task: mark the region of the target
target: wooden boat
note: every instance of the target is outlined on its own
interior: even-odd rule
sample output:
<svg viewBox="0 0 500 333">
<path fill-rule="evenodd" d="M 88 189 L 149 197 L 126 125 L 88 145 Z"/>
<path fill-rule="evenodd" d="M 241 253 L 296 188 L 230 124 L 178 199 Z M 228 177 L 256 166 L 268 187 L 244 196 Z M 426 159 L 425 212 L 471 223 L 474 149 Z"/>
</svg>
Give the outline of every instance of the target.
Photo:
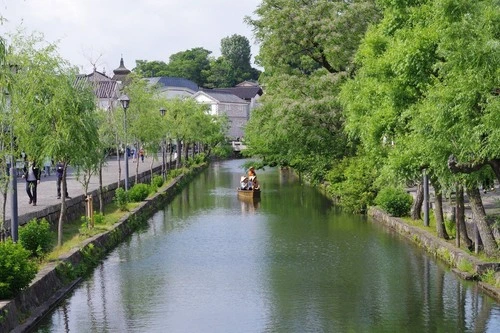
<svg viewBox="0 0 500 333">
<path fill-rule="evenodd" d="M 250 190 L 242 189 L 238 188 L 238 196 L 242 198 L 260 198 L 260 195 L 261 191 L 259 187 L 259 189 L 254 189 Z"/>
</svg>

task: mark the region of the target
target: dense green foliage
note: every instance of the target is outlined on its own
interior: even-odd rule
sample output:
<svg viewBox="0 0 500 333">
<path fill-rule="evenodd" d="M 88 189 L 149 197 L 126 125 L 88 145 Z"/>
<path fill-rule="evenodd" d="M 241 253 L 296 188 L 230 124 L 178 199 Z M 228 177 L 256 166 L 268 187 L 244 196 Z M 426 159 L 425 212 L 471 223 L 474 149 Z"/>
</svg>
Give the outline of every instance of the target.
<svg viewBox="0 0 500 333">
<path fill-rule="evenodd" d="M 477 186 L 492 170 L 500 181 L 500 153 L 498 142 L 500 135 L 500 71 L 500 13 L 497 0 L 354 1 L 321 1 L 263 0 L 255 12 L 256 18 L 247 17 L 246 21 L 252 26 L 260 46 L 259 64 L 266 69 L 259 79 L 265 88 L 261 109 L 253 110 L 245 135 L 249 155 L 260 156 L 267 165 L 291 166 L 313 183 L 325 183 L 327 190 L 342 206 L 351 211 L 362 212 L 374 202 L 375 194 L 387 187 L 399 187 L 420 183 L 423 169 L 429 174 L 434 187 L 445 194 L 453 190 L 458 182 L 465 186 L 470 198 Z M 486 252 L 492 254 L 497 249 L 489 226 L 482 217 L 477 221 Z"/>
<path fill-rule="evenodd" d="M 117 188 L 115 192 L 115 195 L 114 200 L 116 204 L 120 210 L 125 211 L 127 210 L 127 203 L 129 202 L 128 193 L 122 188 Z"/>
<path fill-rule="evenodd" d="M 4 242 L 0 242 L 0 299 L 7 299 L 13 297 L 19 291 L 28 285 L 35 276 L 37 272 L 37 264 L 30 260 L 31 253 L 18 243 L 13 243 L 10 239 Z"/>
<path fill-rule="evenodd" d="M 261 156 L 268 165 L 292 166 L 314 183 L 323 181 L 327 172 L 346 156 L 352 156 L 354 145 L 347 138 L 343 130 L 343 117 L 342 110 L 338 97 L 341 85 L 349 76 L 353 69 L 353 59 L 354 53 L 369 24 L 376 20 L 378 16 L 374 1 L 347 2 L 343 1 L 282 1 L 263 1 L 256 11 L 258 18 L 246 18 L 247 22 L 253 26 L 257 39 L 260 43 L 259 64 L 266 69 L 259 79 L 266 89 L 261 108 L 253 111 L 245 132 L 245 139 L 250 148 L 248 154 Z M 349 35 L 344 35 L 347 30 Z"/>
<path fill-rule="evenodd" d="M 140 184 L 135 184 L 128 192 L 128 197 L 131 202 L 138 202 L 142 201 L 147 198 L 150 192 L 150 186 L 147 184 L 138 183 Z"/>
<path fill-rule="evenodd" d="M 409 212 L 412 204 L 412 197 L 407 192 L 400 188 L 390 187 L 384 187 L 378 194 L 375 199 L 375 203 L 382 208 L 388 213 L 393 216 L 398 217 L 406 216 Z"/>
<path fill-rule="evenodd" d="M 32 256 L 41 256 L 45 253 L 50 250 L 51 246 L 51 240 L 52 238 L 50 229 L 50 225 L 46 219 L 38 220 L 34 219 L 30 221 L 19 230 L 19 241 L 23 247 L 31 252 Z"/>
<path fill-rule="evenodd" d="M 151 186 L 152 186 L 156 189 L 162 186 L 164 182 L 163 177 L 158 175 L 154 176 L 151 182 Z"/>
<path fill-rule="evenodd" d="M 171 55 L 168 62 L 158 61 L 136 60 L 136 66 L 133 71 L 142 77 L 156 77 L 165 76 L 178 77 L 188 79 L 194 82 L 201 87 L 217 88 L 224 87 L 232 87 L 245 80 L 257 80 L 261 71 L 251 67 L 251 62 L 250 44 L 246 37 L 234 34 L 221 40 L 221 56 L 217 58 L 210 57 L 211 51 L 199 47 L 184 51 L 179 52 Z"/>
</svg>

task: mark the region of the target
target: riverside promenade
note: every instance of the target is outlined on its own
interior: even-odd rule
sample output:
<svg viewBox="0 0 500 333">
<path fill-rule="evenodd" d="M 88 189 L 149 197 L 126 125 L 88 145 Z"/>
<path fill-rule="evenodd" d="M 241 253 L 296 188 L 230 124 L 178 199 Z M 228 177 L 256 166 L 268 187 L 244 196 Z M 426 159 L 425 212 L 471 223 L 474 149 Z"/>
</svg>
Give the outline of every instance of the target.
<svg viewBox="0 0 500 333">
<path fill-rule="evenodd" d="M 55 171 L 51 171 L 50 177 L 42 174 L 40 183 L 37 188 L 37 206 L 29 205 L 29 200 L 26 190 L 26 184 L 25 179 L 19 176 L 17 180 L 18 214 L 20 216 L 30 213 L 43 210 L 48 207 L 60 203 L 62 199 L 57 199 L 57 177 Z M 102 178 L 103 186 L 118 182 L 118 162 L 115 155 L 108 159 L 102 170 Z M 68 167 L 67 181 L 68 193 L 71 198 L 75 198 L 84 195 L 84 189 L 82 183 L 78 180 L 75 168 Z M 153 162 L 152 168 L 154 168 L 162 165 L 162 157 L 159 153 L 153 160 L 153 156 L 146 157 L 142 163 L 139 159 L 138 167 L 139 169 L 138 173 L 149 171 Z M 91 192 L 99 187 L 99 180 L 98 175 L 92 175 L 89 184 L 88 191 Z M 129 178 L 134 179 L 137 163 L 131 156 L 129 159 Z M 5 208 L 6 212 L 6 221 L 11 219 L 11 196 L 9 191 Z M 125 174 L 125 164 L 123 158 L 120 162 L 121 166 L 121 178 L 123 181 Z M 0 205 L 3 205 L 3 197 L 0 197 Z"/>
</svg>

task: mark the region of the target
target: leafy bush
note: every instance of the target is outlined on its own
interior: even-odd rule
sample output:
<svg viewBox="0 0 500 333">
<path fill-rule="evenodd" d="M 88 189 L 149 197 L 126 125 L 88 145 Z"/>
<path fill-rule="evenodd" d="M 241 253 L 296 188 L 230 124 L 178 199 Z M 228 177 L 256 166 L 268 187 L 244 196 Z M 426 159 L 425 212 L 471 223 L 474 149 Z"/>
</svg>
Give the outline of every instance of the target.
<svg viewBox="0 0 500 333">
<path fill-rule="evenodd" d="M 150 188 L 149 185 L 145 184 L 135 184 L 129 191 L 128 196 L 131 202 L 138 202 L 142 201 L 147 198 L 150 192 Z"/>
<path fill-rule="evenodd" d="M 105 218 L 103 214 L 96 212 L 94 212 L 94 223 L 97 224 L 104 224 L 105 220 Z"/>
<path fill-rule="evenodd" d="M 114 197 L 115 202 L 119 208 L 120 210 L 125 211 L 127 210 L 128 196 L 126 191 L 122 188 L 117 188 L 115 192 L 115 199 Z"/>
<path fill-rule="evenodd" d="M 373 160 L 358 157 L 354 158 L 347 158 L 333 167 L 326 177 L 326 188 L 330 196 L 342 207 L 344 211 L 357 214 L 366 212 L 368 206 L 371 206 L 375 197 L 375 191 L 373 187 L 373 183 L 377 175 Z"/>
<path fill-rule="evenodd" d="M 205 153 L 200 153 L 195 155 L 194 160 L 195 165 L 198 165 L 206 161 L 207 157 Z"/>
<path fill-rule="evenodd" d="M 19 230 L 19 241 L 22 246 L 29 251 L 30 251 L 32 256 L 37 256 L 39 257 L 50 250 L 51 244 L 51 237 L 50 226 L 47 220 L 45 218 L 39 221 L 35 219 L 30 221 L 24 226 Z"/>
<path fill-rule="evenodd" d="M 456 237 L 456 225 L 455 221 L 452 221 L 445 219 L 444 224 L 445 224 L 445 228 L 449 236 L 454 237 Z"/>
<path fill-rule="evenodd" d="M 413 199 L 411 195 L 405 192 L 403 189 L 391 187 L 386 187 L 380 191 L 375 199 L 375 203 L 391 215 L 397 217 L 406 216 L 410 211 Z"/>
<path fill-rule="evenodd" d="M 180 175 L 186 171 L 184 168 L 181 168 L 177 169 L 173 169 L 169 171 L 167 175 L 168 179 L 172 179 L 175 178 Z"/>
<path fill-rule="evenodd" d="M 162 176 L 157 175 L 155 176 L 154 176 L 151 182 L 151 186 L 156 189 L 162 186 L 164 182 Z"/>
<path fill-rule="evenodd" d="M 14 297 L 18 291 L 29 285 L 31 281 L 35 276 L 37 272 L 37 264 L 30 260 L 30 251 L 25 249 L 20 243 L 13 243 L 10 239 L 5 242 L 0 242 L 0 299 L 8 299 Z"/>
</svg>

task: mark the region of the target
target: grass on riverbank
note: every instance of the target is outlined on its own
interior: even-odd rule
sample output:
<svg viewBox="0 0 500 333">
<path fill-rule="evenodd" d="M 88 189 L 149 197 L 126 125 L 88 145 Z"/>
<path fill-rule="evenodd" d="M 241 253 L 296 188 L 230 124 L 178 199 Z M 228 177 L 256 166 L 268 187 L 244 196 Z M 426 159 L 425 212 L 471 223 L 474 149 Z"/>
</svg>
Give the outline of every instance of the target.
<svg viewBox="0 0 500 333">
<path fill-rule="evenodd" d="M 429 226 L 425 226 L 423 220 L 414 220 L 409 217 L 401 217 L 402 220 L 407 224 L 420 229 L 424 230 L 429 233 L 438 238 L 435 217 L 431 209 L 429 212 Z M 483 251 L 477 254 L 473 251 L 464 246 L 462 241 L 460 248 L 462 250 L 482 261 L 487 262 L 494 262 L 499 260 L 495 257 L 488 257 Z M 456 229 L 449 230 L 448 225 L 446 230 L 450 238 L 447 240 L 442 239 L 451 245 L 456 246 Z"/>
<path fill-rule="evenodd" d="M 57 245 L 57 232 L 53 232 L 51 242 L 52 246 L 52 250 L 45 255 L 39 262 L 39 267 L 41 268 L 49 262 L 55 261 L 64 254 L 77 247 L 85 240 L 103 232 L 109 231 L 122 217 L 141 204 L 138 202 L 128 202 L 125 211 L 121 210 L 115 202 L 113 202 L 104 206 L 104 213 L 102 216 L 102 221 L 99 223 L 95 223 L 94 228 L 87 228 L 84 221 L 82 219 L 69 221 L 63 225 L 63 244 L 59 248 Z M 167 188 L 172 182 L 174 178 L 170 178 L 155 192 L 159 192 Z M 151 193 L 148 198 L 154 195 L 156 193 Z"/>
</svg>

